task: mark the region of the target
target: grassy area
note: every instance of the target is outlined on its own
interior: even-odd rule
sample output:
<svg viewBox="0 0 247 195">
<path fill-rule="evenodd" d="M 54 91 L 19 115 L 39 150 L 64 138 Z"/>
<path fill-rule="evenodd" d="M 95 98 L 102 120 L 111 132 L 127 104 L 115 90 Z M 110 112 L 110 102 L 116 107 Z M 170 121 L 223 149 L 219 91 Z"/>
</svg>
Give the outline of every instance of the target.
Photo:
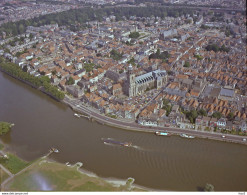
<svg viewBox="0 0 247 195">
<path fill-rule="evenodd" d="M 2 169 L 0 167 L 0 184 L 8 178 L 8 174 Z"/>
<path fill-rule="evenodd" d="M 112 114 L 107 114 L 107 116 L 112 118 L 117 119 L 117 116 Z"/>
<path fill-rule="evenodd" d="M 1 142 L 0 144 L 0 150 L 3 150 L 4 148 L 4 146 Z"/>
<path fill-rule="evenodd" d="M 20 159 L 16 156 L 12 154 L 6 154 L 8 155 L 8 159 L 6 159 L 0 158 L 0 163 L 12 173 L 15 174 L 17 173 L 30 164 L 30 163 L 27 162 Z"/>
<path fill-rule="evenodd" d="M 49 162 L 42 160 L 43 161 L 38 161 L 24 172 L 17 176 L 6 186 L 4 190 L 15 191 L 127 191 L 129 186 L 127 185 L 123 185 L 118 187 L 113 185 L 106 181 L 98 177 L 92 177 L 78 171 L 76 167 L 67 167 L 66 165 L 54 162 Z M 142 191 L 139 189 L 132 189 L 136 191 Z"/>
<path fill-rule="evenodd" d="M 0 135 L 3 135 L 10 131 L 11 127 L 11 124 L 9 123 L 0 121 Z"/>
</svg>

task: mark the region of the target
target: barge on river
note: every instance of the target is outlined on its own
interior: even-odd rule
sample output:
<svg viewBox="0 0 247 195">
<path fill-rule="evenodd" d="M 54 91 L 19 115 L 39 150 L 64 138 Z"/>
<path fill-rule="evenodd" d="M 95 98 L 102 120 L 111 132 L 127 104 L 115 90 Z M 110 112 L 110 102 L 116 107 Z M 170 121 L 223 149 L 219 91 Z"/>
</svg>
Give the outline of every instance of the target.
<svg viewBox="0 0 247 195">
<path fill-rule="evenodd" d="M 122 142 L 110 139 L 103 139 L 103 142 L 106 144 L 111 144 L 123 146 L 127 147 L 131 147 L 132 145 L 132 143 L 130 142 Z"/>
</svg>

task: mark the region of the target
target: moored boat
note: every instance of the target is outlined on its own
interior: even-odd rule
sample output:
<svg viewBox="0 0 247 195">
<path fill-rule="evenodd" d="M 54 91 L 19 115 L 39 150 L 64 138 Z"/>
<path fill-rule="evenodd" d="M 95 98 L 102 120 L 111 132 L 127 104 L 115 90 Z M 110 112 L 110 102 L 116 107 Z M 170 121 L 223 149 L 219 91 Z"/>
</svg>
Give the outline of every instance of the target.
<svg viewBox="0 0 247 195">
<path fill-rule="evenodd" d="M 164 131 L 156 131 L 155 134 L 161 136 L 171 136 L 171 133 Z"/>
<path fill-rule="evenodd" d="M 51 148 L 50 151 L 56 153 L 60 152 L 59 151 L 59 150 L 55 148 Z"/>
<path fill-rule="evenodd" d="M 80 118 L 80 115 L 76 113 L 74 113 L 74 116 Z"/>
<path fill-rule="evenodd" d="M 193 136 L 185 134 L 180 134 L 181 137 L 190 138 L 195 138 L 195 136 Z"/>
</svg>

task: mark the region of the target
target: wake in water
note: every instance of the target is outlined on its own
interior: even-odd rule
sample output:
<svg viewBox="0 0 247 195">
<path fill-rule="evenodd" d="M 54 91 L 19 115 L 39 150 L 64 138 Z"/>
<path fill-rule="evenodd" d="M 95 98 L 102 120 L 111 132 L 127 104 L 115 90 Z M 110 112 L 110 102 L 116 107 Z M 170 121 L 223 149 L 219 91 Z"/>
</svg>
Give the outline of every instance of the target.
<svg viewBox="0 0 247 195">
<path fill-rule="evenodd" d="M 130 142 L 124 142 L 118 141 L 112 138 L 101 138 L 101 139 L 105 145 L 114 146 L 122 146 L 126 147 L 131 148 L 142 151 L 148 151 L 148 150 L 139 146 L 135 145 L 134 145 Z"/>
</svg>

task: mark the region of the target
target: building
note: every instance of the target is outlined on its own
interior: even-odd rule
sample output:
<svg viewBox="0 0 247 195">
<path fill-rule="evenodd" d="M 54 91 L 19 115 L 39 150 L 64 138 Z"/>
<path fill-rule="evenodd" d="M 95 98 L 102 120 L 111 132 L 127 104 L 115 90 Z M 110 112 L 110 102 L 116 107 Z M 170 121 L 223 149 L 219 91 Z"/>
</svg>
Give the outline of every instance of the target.
<svg viewBox="0 0 247 195">
<path fill-rule="evenodd" d="M 235 93 L 233 89 L 221 88 L 220 93 L 218 99 L 223 100 L 229 100 L 230 101 L 234 100 L 235 96 Z"/>
<path fill-rule="evenodd" d="M 167 37 L 173 36 L 178 34 L 176 29 L 170 29 L 172 30 L 163 31 L 161 34 L 161 38 L 164 39 Z"/>
<path fill-rule="evenodd" d="M 167 74 L 165 70 L 158 70 L 152 71 L 142 75 L 136 77 L 134 73 L 133 74 L 133 69 L 131 65 L 128 67 L 127 78 L 127 79 L 124 86 L 124 93 L 130 97 L 143 94 L 146 90 L 154 88 L 156 88 L 158 89 L 165 85 L 167 81 Z"/>
</svg>

